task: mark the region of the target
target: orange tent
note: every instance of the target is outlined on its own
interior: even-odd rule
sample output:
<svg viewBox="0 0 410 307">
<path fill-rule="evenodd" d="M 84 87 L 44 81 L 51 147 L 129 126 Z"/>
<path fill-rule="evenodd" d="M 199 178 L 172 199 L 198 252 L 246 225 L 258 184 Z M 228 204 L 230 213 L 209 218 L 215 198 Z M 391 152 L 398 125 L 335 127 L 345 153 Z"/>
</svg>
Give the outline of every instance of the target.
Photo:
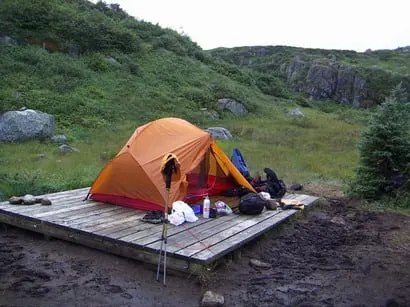
<svg viewBox="0 0 410 307">
<path fill-rule="evenodd" d="M 91 199 L 145 210 L 162 210 L 166 201 L 166 191 L 164 179 L 161 173 L 161 162 L 165 154 L 172 153 L 176 155 L 180 165 L 178 177 L 173 179 L 169 193 L 169 206 L 175 201 L 180 200 L 191 203 L 203 198 L 205 194 L 212 195 L 217 195 L 227 190 L 237 187 L 242 186 L 254 191 L 252 187 L 208 133 L 184 120 L 176 118 L 163 118 L 138 127 L 125 145 L 112 161 L 106 165 L 95 180 L 90 190 Z"/>
</svg>

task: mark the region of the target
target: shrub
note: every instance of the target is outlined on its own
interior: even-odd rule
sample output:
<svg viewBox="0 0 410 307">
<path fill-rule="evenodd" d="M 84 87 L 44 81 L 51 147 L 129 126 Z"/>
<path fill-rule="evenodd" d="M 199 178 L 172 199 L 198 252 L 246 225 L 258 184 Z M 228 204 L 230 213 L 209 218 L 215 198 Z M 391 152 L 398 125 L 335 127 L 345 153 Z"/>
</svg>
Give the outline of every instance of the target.
<svg viewBox="0 0 410 307">
<path fill-rule="evenodd" d="M 409 119 L 410 103 L 407 99 L 406 94 L 400 84 L 394 88 L 391 95 L 383 104 L 379 106 L 377 111 L 371 118 L 368 128 L 363 132 L 359 145 L 359 153 L 360 155 L 359 166 L 356 171 L 356 177 L 350 185 L 350 190 L 351 194 L 371 200 L 379 199 L 384 196 L 395 196 L 400 187 L 405 186 L 405 182 L 410 174 L 410 146 Z M 398 181 L 402 181 L 400 185 Z"/>
<path fill-rule="evenodd" d="M 109 66 L 107 61 L 103 55 L 99 53 L 94 53 L 87 58 L 87 64 L 89 68 L 97 72 L 105 72 L 108 70 Z"/>
</svg>

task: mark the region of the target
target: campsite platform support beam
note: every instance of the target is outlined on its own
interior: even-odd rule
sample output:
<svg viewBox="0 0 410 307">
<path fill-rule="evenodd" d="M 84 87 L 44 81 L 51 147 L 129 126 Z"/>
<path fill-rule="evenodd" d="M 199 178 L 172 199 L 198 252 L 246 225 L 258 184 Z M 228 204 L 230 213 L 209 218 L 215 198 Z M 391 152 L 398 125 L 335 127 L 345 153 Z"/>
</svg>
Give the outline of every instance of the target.
<svg viewBox="0 0 410 307">
<path fill-rule="evenodd" d="M 45 206 L 38 204 L 28 206 L 20 205 L 12 205 L 7 202 L 0 202 L 0 222 L 43 234 L 52 237 L 68 241 L 151 264 L 156 264 L 161 241 L 162 224 L 149 224 L 140 219 L 148 212 L 91 201 L 82 201 L 89 190 L 86 188 L 38 196 L 46 197 L 52 201 L 52 206 Z M 297 210 L 281 210 L 277 211 L 265 211 L 256 216 L 248 216 L 236 214 L 207 219 L 200 217 L 196 223 L 188 223 L 178 226 L 169 225 L 168 237 L 167 268 L 189 273 L 199 272 L 202 267 L 212 265 L 228 254 L 238 249 L 245 244 L 267 232 L 297 213 Z M 308 207 L 318 201 L 318 197 L 298 194 L 288 194 L 285 198 L 296 199 L 302 202 Z"/>
</svg>

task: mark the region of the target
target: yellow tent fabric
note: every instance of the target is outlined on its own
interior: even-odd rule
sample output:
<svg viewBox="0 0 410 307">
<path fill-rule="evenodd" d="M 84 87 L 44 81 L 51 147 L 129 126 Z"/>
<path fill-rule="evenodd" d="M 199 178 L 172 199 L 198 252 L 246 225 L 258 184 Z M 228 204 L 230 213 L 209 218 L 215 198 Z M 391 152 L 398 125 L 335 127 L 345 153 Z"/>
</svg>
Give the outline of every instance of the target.
<svg viewBox="0 0 410 307">
<path fill-rule="evenodd" d="M 180 175 L 177 179 L 173 179 L 169 193 L 169 202 L 170 206 L 174 201 L 184 199 L 187 193 L 188 185 L 187 174 L 195 173 L 206 158 L 206 164 L 207 176 L 231 178 L 238 186 L 242 186 L 255 191 L 213 139 L 210 134 L 182 119 L 176 118 L 162 118 L 138 127 L 119 153 L 106 165 L 97 177 L 90 190 L 91 199 L 146 210 L 161 210 L 165 203 L 166 192 L 164 179 L 161 173 L 161 161 L 167 153 L 172 153 L 178 158 Z"/>
</svg>

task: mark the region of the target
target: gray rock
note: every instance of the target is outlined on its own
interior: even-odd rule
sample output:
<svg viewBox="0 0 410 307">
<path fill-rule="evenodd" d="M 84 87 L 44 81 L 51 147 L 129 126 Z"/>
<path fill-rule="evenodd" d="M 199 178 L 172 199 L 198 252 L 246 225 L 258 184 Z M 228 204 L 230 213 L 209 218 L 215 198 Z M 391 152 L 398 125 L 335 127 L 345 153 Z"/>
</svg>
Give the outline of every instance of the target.
<svg viewBox="0 0 410 307">
<path fill-rule="evenodd" d="M 106 58 L 107 62 L 111 64 L 111 65 L 115 65 L 119 64 L 117 60 L 114 58 L 110 56 L 107 56 Z"/>
<path fill-rule="evenodd" d="M 216 111 L 212 110 L 207 110 L 207 108 L 202 108 L 201 110 L 204 116 L 215 120 L 220 118 L 220 116 Z"/>
<path fill-rule="evenodd" d="M 290 113 L 289 111 L 287 115 L 291 117 L 301 117 L 299 118 L 305 117 L 304 113 L 303 113 L 298 109 L 300 108 L 295 108 L 297 109 L 291 110 Z"/>
<path fill-rule="evenodd" d="M 201 302 L 201 306 L 222 306 L 224 303 L 224 297 L 221 295 L 217 293 L 210 291 L 206 291 L 203 297 Z"/>
<path fill-rule="evenodd" d="M 81 152 L 76 148 L 72 147 L 66 144 L 62 144 L 64 145 L 59 146 L 59 149 L 61 153 L 71 153 L 78 152 L 76 153 Z"/>
<path fill-rule="evenodd" d="M 232 139 L 232 135 L 228 129 L 221 127 L 210 127 L 206 129 L 207 132 L 211 134 L 211 136 L 215 139 L 220 139 L 225 140 Z"/>
<path fill-rule="evenodd" d="M 9 198 L 9 203 L 12 204 L 21 204 L 23 201 L 23 197 L 22 197 L 13 196 Z"/>
<path fill-rule="evenodd" d="M 0 36 L 0 42 L 1 44 L 10 45 L 18 45 L 18 41 L 8 36 Z"/>
<path fill-rule="evenodd" d="M 29 109 L 19 111 L 9 111 L 0 115 L 0 141 L 11 142 L 37 138 L 46 138 L 50 136 L 54 133 L 54 118 L 52 115 Z"/>
<path fill-rule="evenodd" d="M 335 217 L 331 219 L 331 222 L 335 224 L 341 225 L 345 225 L 346 224 L 345 220 L 341 217 L 339 216 L 335 216 Z"/>
<path fill-rule="evenodd" d="M 233 99 L 227 98 L 221 98 L 223 99 L 219 99 L 216 104 L 219 109 L 223 111 L 226 110 L 228 110 L 234 114 L 244 114 L 248 113 L 248 111 L 244 106 L 244 105 L 238 102 Z"/>
<path fill-rule="evenodd" d="M 262 269 L 267 269 L 271 268 L 271 264 L 264 262 L 261 261 L 257 259 L 252 258 L 249 263 L 254 267 Z"/>
<path fill-rule="evenodd" d="M 21 199 L 23 200 L 23 204 L 27 205 L 31 205 L 36 203 L 36 199 L 33 195 L 29 194 L 27 194 Z"/>
<path fill-rule="evenodd" d="M 68 55 L 72 57 L 78 57 L 80 54 L 80 50 L 79 46 L 75 45 L 73 45 L 69 47 L 66 52 L 67 52 Z"/>
<path fill-rule="evenodd" d="M 303 189 L 303 185 L 301 184 L 295 183 L 296 184 L 292 184 L 289 188 L 291 188 L 289 189 L 295 191 L 299 191 Z"/>
<path fill-rule="evenodd" d="M 55 135 L 51 137 L 51 141 L 52 143 L 63 144 L 67 144 L 68 140 L 66 136 L 64 135 Z"/>
<path fill-rule="evenodd" d="M 52 204 L 52 202 L 47 198 L 42 198 L 40 201 L 41 205 L 46 206 L 48 206 Z"/>
<path fill-rule="evenodd" d="M 43 160 L 48 158 L 47 155 L 48 154 L 42 153 L 38 154 L 37 153 L 34 157 L 35 162 L 36 161 Z"/>
<path fill-rule="evenodd" d="M 20 98 L 24 96 L 24 93 L 20 92 L 16 92 L 15 97 L 16 100 L 20 100 Z M 20 111 L 22 111 L 21 109 Z"/>
</svg>

